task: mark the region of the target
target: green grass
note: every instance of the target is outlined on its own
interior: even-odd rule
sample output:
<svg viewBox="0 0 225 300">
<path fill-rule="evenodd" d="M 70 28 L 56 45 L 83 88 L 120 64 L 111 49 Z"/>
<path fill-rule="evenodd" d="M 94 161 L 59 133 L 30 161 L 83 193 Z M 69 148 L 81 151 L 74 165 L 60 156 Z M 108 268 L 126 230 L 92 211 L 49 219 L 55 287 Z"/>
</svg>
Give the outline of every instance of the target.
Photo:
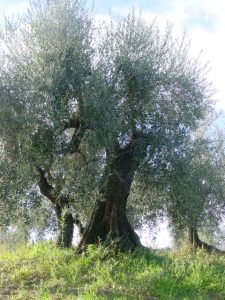
<svg viewBox="0 0 225 300">
<path fill-rule="evenodd" d="M 81 256 L 75 255 L 74 250 L 61 250 L 48 243 L 24 247 L 19 247 L 10 252 L 0 247 L 0 299 L 40 299 L 44 300 L 61 299 L 141 299 L 163 299 L 167 300 L 184 299 L 225 299 L 225 256 L 213 254 L 209 255 L 203 251 L 194 252 L 184 249 L 176 252 L 168 251 L 155 251 L 141 250 L 133 253 L 114 255 L 108 250 L 103 247 L 89 247 L 88 253 Z"/>
</svg>

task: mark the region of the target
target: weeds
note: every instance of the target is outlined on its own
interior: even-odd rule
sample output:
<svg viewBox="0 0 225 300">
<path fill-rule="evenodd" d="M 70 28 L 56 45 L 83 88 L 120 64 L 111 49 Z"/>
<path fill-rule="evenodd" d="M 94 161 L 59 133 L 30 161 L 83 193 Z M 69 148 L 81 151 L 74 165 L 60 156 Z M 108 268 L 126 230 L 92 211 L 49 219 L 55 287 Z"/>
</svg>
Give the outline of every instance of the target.
<svg viewBox="0 0 225 300">
<path fill-rule="evenodd" d="M 19 247 L 10 252 L 2 248 L 0 252 L 0 295 L 7 295 L 12 299 L 86 299 L 158 299 L 166 300 L 185 299 L 225 299 L 225 256 L 213 254 L 209 255 L 203 251 L 194 252 L 187 249 L 182 249 L 178 251 L 139 251 L 135 253 L 119 254 L 115 255 L 102 246 L 98 247 L 91 246 L 85 255 L 80 256 L 76 255 L 74 249 L 67 250 L 57 249 L 51 242 L 24 247 Z"/>
</svg>

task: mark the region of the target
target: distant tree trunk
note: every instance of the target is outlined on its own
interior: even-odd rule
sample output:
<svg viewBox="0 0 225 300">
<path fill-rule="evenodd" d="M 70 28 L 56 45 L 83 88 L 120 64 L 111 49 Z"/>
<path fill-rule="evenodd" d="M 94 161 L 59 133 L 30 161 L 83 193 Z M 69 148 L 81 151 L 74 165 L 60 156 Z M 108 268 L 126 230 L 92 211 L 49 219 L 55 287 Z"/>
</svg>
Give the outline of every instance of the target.
<svg viewBox="0 0 225 300">
<path fill-rule="evenodd" d="M 140 245 L 140 240 L 127 219 L 126 210 L 127 201 L 130 191 L 131 184 L 133 179 L 135 169 L 134 146 L 131 144 L 126 147 L 119 150 L 113 158 L 109 159 L 106 175 L 106 183 L 105 190 L 103 193 L 105 200 L 97 203 L 91 216 L 90 221 L 86 227 L 82 238 L 78 247 L 78 251 L 81 252 L 85 250 L 88 244 L 96 244 L 100 242 L 108 244 L 113 242 L 115 248 L 124 251 L 132 250 L 133 249 Z"/>
<path fill-rule="evenodd" d="M 188 238 L 190 245 L 194 247 L 194 248 L 198 248 L 201 247 L 201 240 L 199 238 L 198 234 L 197 229 L 193 228 L 195 227 L 190 227 L 188 230 Z"/>
<path fill-rule="evenodd" d="M 61 247 L 65 247 L 66 248 L 71 247 L 72 243 L 73 235 L 74 223 L 77 225 L 81 236 L 83 232 L 83 227 L 78 215 L 73 216 L 69 209 L 69 201 L 67 197 L 60 195 L 60 190 L 58 190 L 48 183 L 47 179 L 45 176 L 45 172 L 40 168 L 38 168 L 40 175 L 39 187 L 42 194 L 50 200 L 52 204 L 56 214 L 57 220 L 57 245 Z"/>
<path fill-rule="evenodd" d="M 216 252 L 220 253 L 224 251 L 222 251 L 217 248 L 202 241 L 199 237 L 197 229 L 193 227 L 190 227 L 188 230 L 188 239 L 191 246 L 195 249 L 203 249 L 210 253 L 214 251 L 215 252 Z"/>
</svg>

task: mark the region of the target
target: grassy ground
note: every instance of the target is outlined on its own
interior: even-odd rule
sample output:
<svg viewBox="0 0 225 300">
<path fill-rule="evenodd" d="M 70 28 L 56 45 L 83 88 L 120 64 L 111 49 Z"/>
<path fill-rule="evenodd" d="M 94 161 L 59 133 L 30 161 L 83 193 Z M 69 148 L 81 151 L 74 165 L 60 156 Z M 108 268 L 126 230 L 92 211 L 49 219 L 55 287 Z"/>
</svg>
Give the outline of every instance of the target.
<svg viewBox="0 0 225 300">
<path fill-rule="evenodd" d="M 167 299 L 225 299 L 225 256 L 209 255 L 202 251 L 196 253 L 183 249 L 178 252 L 166 251 L 141 251 L 131 254 L 120 254 L 116 256 L 112 256 L 109 251 L 102 247 L 90 247 L 87 254 L 80 256 L 76 256 L 73 250 L 59 250 L 49 243 L 39 244 L 28 247 L 19 247 L 11 252 L 0 248 L 0 299 L 43 299 L 91 299 Z"/>
</svg>

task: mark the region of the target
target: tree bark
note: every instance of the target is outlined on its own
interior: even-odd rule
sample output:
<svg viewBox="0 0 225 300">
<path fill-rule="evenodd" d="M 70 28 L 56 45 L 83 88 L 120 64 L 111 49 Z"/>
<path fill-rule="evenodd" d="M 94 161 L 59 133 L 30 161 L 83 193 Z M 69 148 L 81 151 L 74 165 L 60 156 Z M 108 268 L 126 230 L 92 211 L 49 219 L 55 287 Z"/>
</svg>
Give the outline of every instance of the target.
<svg viewBox="0 0 225 300">
<path fill-rule="evenodd" d="M 55 210 L 57 218 L 58 227 L 57 240 L 56 242 L 57 246 L 64 248 L 68 248 L 72 246 L 73 233 L 74 227 L 74 220 L 72 214 L 68 211 L 69 209 L 68 202 L 67 204 L 64 198 L 63 201 L 58 201 L 60 202 L 55 204 Z"/>
<path fill-rule="evenodd" d="M 84 252 L 88 244 L 98 244 L 99 242 L 113 245 L 117 250 L 128 251 L 133 249 L 140 245 L 140 240 L 127 219 L 126 210 L 127 201 L 129 194 L 135 170 L 135 156 L 134 158 L 135 151 L 133 143 L 130 143 L 127 147 L 118 150 L 116 155 L 109 157 L 106 169 L 106 181 L 104 190 L 102 192 L 104 196 L 104 201 L 99 201 L 96 205 L 90 219 L 90 221 L 86 227 L 82 238 L 78 247 L 78 252 Z"/>
</svg>

